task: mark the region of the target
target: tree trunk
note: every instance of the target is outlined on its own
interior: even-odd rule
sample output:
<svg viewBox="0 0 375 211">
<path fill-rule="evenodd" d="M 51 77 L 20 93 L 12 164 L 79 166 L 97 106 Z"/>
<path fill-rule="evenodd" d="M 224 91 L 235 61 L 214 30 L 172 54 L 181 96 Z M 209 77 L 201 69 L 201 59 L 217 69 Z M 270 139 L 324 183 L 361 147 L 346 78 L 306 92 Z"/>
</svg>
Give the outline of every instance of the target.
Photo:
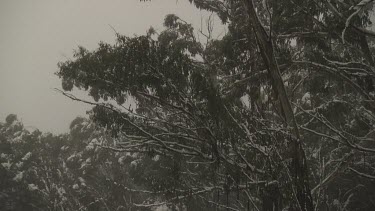
<svg viewBox="0 0 375 211">
<path fill-rule="evenodd" d="M 370 50 L 367 40 L 366 36 L 362 34 L 360 34 L 360 44 L 362 51 L 363 52 L 366 59 L 373 68 L 375 65 L 375 63 Z M 365 85 L 364 90 L 368 92 L 372 92 L 375 90 L 374 88 L 373 81 L 370 75 L 365 78 Z"/>
<path fill-rule="evenodd" d="M 297 200 L 297 204 L 295 208 L 305 211 L 313 211 L 313 202 L 309 185 L 307 164 L 306 161 L 306 157 L 300 141 L 300 136 L 297 123 L 296 122 L 291 105 L 288 98 L 287 94 L 273 50 L 272 38 L 266 32 L 257 15 L 254 4 L 252 0 L 243 0 L 246 7 L 250 23 L 253 28 L 261 55 L 269 72 L 270 80 L 272 80 L 273 90 L 277 94 L 287 125 L 292 128 L 292 132 L 295 137 L 293 140 L 293 148 L 292 152 L 293 164 L 290 169 L 294 174 L 294 184 L 296 188 Z M 269 201 L 264 203 L 270 203 Z"/>
</svg>

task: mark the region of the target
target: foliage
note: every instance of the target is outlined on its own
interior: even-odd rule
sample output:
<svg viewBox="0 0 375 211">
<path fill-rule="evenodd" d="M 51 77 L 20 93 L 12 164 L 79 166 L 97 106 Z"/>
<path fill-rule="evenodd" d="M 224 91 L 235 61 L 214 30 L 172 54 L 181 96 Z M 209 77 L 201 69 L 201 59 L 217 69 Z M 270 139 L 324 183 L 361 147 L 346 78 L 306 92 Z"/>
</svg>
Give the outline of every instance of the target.
<svg viewBox="0 0 375 211">
<path fill-rule="evenodd" d="M 169 206 L 179 202 L 189 204 L 189 199 L 206 201 L 214 209 L 247 209 L 280 210 L 284 208 L 308 210 L 313 208 L 301 207 L 301 197 L 295 193 L 300 185 L 310 186 L 316 209 L 361 210 L 373 208 L 372 195 L 363 195 L 373 187 L 374 132 L 374 63 L 370 38 L 375 34 L 366 29 L 370 24 L 370 2 L 334 1 L 254 1 L 257 15 L 247 19 L 252 7 L 244 8 L 248 1 L 190 0 L 197 8 L 215 12 L 228 27 L 228 33 L 217 39 L 200 31 L 208 38 L 207 43 L 199 42 L 191 25 L 174 15 L 168 15 L 165 20 L 165 30 L 159 34 L 152 30 L 145 36 L 127 37 L 118 34 L 116 45 L 100 44 L 97 50 L 90 52 L 82 48 L 77 51 L 74 59 L 59 64 L 60 70 L 57 75 L 62 78 L 64 91 L 69 91 L 74 87 L 87 90 L 96 102 L 86 102 L 96 106 L 92 111 L 92 120 L 111 131 L 113 136 L 119 140 L 118 149 L 129 151 L 135 150 L 173 160 L 173 166 L 166 173 L 161 166 L 155 171 L 150 188 L 153 192 L 168 191 L 162 198 Z M 288 114 L 280 101 L 284 99 L 271 70 L 275 67 L 279 69 L 289 102 L 294 110 L 292 116 L 296 121 L 301 138 L 288 127 Z M 308 166 L 308 178 L 297 180 L 301 166 L 296 165 L 295 144 L 302 142 L 303 165 Z M 145 201 L 137 207 L 157 206 L 149 201 Z M 123 107 L 125 101 L 135 105 L 135 110 Z M 260 39 L 262 33 L 271 40 Z M 73 100 L 81 100 L 62 92 Z M 269 47 L 261 48 L 262 42 Z M 273 52 L 268 54 L 261 51 Z"/>
<path fill-rule="evenodd" d="M 152 28 L 143 36 L 128 37 L 118 34 L 115 45 L 101 43 L 93 52 L 79 46 L 72 60 L 59 63 L 58 75 L 62 81 L 62 94 L 74 100 L 93 105 L 89 120 L 78 118 L 71 123 L 69 135 L 54 136 L 37 132 L 27 132 L 14 116 L 9 116 L 0 127 L 2 155 L 1 175 L 4 179 L 1 200 L 12 198 L 18 200 L 18 206 L 70 209 L 106 210 L 125 209 L 148 210 L 163 206 L 178 210 L 370 210 L 374 209 L 375 107 L 373 43 L 374 32 L 369 31 L 372 1 L 261 0 L 190 0 L 197 8 L 214 12 L 226 25 L 228 32 L 223 36 L 213 40 L 209 26 L 207 33 L 194 30 L 192 26 L 175 15 L 167 15 L 164 22 L 165 29 L 159 33 Z M 94 101 L 79 99 L 69 93 L 74 88 L 86 90 Z M 31 148 L 30 164 L 19 164 L 28 152 Z M 40 197 L 29 193 L 35 186 L 40 190 Z M 197 34 L 207 37 L 206 43 L 199 41 Z"/>
<path fill-rule="evenodd" d="M 21 122 L 15 119 L 11 124 L 2 124 L 0 128 L 1 147 L 0 170 L 1 183 L 0 188 L 0 210 L 129 210 L 130 203 L 147 199 L 142 192 L 137 191 L 143 184 L 133 180 L 142 172 L 146 170 L 133 165 L 138 162 L 147 162 L 151 160 L 146 156 L 142 156 L 137 153 L 127 153 L 111 151 L 105 148 L 114 147 L 110 143 L 114 141 L 91 122 L 78 116 L 72 123 L 70 134 L 56 136 L 48 133 L 43 133 L 37 130 L 31 131 L 24 128 Z"/>
</svg>

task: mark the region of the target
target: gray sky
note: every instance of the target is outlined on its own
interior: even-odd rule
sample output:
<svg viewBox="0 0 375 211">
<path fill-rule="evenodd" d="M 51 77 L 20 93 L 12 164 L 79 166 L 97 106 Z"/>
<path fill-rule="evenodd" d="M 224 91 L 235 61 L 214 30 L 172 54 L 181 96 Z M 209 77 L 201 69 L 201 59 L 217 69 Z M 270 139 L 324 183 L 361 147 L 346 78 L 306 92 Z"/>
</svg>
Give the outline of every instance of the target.
<svg viewBox="0 0 375 211">
<path fill-rule="evenodd" d="M 52 88 L 61 88 L 61 82 L 54 74 L 57 70 L 57 63 L 71 57 L 73 51 L 79 44 L 91 50 L 96 48 L 99 41 L 113 43 L 115 39 L 114 33 L 109 25 L 113 26 L 119 33 L 130 36 L 136 34 L 144 34 L 151 25 L 157 30 L 161 31 L 163 20 L 166 14 L 173 13 L 196 26 L 200 26 L 201 17 L 207 17 L 206 13 L 201 12 L 189 4 L 187 0 L 154 0 L 150 2 L 139 2 L 139 0 L 113 0 L 109 1 L 99 0 L 34 0 L 30 1 L 20 0 L 0 0 L 0 122 L 4 122 L 7 115 L 11 113 L 17 114 L 26 126 L 34 126 L 42 131 L 59 133 L 68 131 L 69 124 L 78 115 L 85 116 L 85 112 L 89 107 L 78 102 L 74 102 L 55 92 Z M 81 92 L 79 96 L 84 96 Z"/>
</svg>

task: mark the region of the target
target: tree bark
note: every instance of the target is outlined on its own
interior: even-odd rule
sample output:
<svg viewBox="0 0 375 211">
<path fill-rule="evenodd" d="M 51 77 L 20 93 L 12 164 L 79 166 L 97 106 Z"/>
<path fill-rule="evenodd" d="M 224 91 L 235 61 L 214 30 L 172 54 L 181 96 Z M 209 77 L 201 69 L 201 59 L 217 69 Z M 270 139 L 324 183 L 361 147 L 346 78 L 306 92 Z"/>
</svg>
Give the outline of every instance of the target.
<svg viewBox="0 0 375 211">
<path fill-rule="evenodd" d="M 360 34 L 360 44 L 362 51 L 363 52 L 366 59 L 366 61 L 367 59 L 369 63 L 373 68 L 375 65 L 375 63 L 370 50 L 367 40 L 366 36 L 362 34 Z M 369 92 L 373 92 L 374 90 L 373 80 L 372 80 L 371 76 L 367 76 L 365 79 L 365 84 L 366 82 L 364 89 Z"/>
<path fill-rule="evenodd" d="M 292 150 L 293 165 L 291 166 L 291 170 L 294 174 L 294 184 L 296 188 L 297 202 L 295 209 L 299 209 L 305 211 L 313 211 L 313 202 L 309 184 L 307 163 L 305 154 L 300 141 L 300 136 L 298 128 L 291 105 L 289 101 L 275 56 L 271 36 L 267 34 L 257 15 L 254 4 L 252 0 L 243 0 L 247 10 L 249 20 L 255 34 L 260 52 L 264 62 L 267 67 L 269 73 L 270 79 L 273 83 L 273 90 L 277 94 L 287 125 L 292 128 L 292 134 L 295 136 L 292 141 L 293 145 Z"/>
</svg>

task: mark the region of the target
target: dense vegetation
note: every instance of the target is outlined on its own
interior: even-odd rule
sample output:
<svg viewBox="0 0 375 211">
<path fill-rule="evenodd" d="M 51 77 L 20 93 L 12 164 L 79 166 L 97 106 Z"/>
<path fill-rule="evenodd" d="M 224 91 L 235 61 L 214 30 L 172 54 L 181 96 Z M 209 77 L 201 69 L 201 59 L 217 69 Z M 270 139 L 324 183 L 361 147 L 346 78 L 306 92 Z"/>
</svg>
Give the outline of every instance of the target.
<svg viewBox="0 0 375 211">
<path fill-rule="evenodd" d="M 373 1 L 299 0 L 263 0 L 189 0 L 198 8 L 214 12 L 229 29 L 221 38 L 213 38 L 211 24 L 206 31 L 197 31 L 188 23 L 174 15 L 166 15 L 163 31 L 158 32 L 151 28 L 145 35 L 129 37 L 118 34 L 116 44 L 100 43 L 98 49 L 90 52 L 81 46 L 76 52 L 73 59 L 60 63 L 57 74 L 62 80 L 62 93 L 70 99 L 93 105 L 89 120 L 78 118 L 72 122 L 70 134 L 56 136 L 35 131 L 29 133 L 11 114 L 0 128 L 1 154 L 1 172 L 3 191 L 0 199 L 2 203 L 12 199 L 17 206 L 50 210 L 152 210 L 167 206 L 172 209 L 187 210 L 375 210 L 375 93 L 374 88 L 375 70 L 373 40 L 375 33 L 368 30 Z M 92 101 L 75 98 L 70 92 L 74 88 L 86 90 L 92 98 Z M 135 105 L 135 109 L 126 107 L 129 103 Z"/>
</svg>

